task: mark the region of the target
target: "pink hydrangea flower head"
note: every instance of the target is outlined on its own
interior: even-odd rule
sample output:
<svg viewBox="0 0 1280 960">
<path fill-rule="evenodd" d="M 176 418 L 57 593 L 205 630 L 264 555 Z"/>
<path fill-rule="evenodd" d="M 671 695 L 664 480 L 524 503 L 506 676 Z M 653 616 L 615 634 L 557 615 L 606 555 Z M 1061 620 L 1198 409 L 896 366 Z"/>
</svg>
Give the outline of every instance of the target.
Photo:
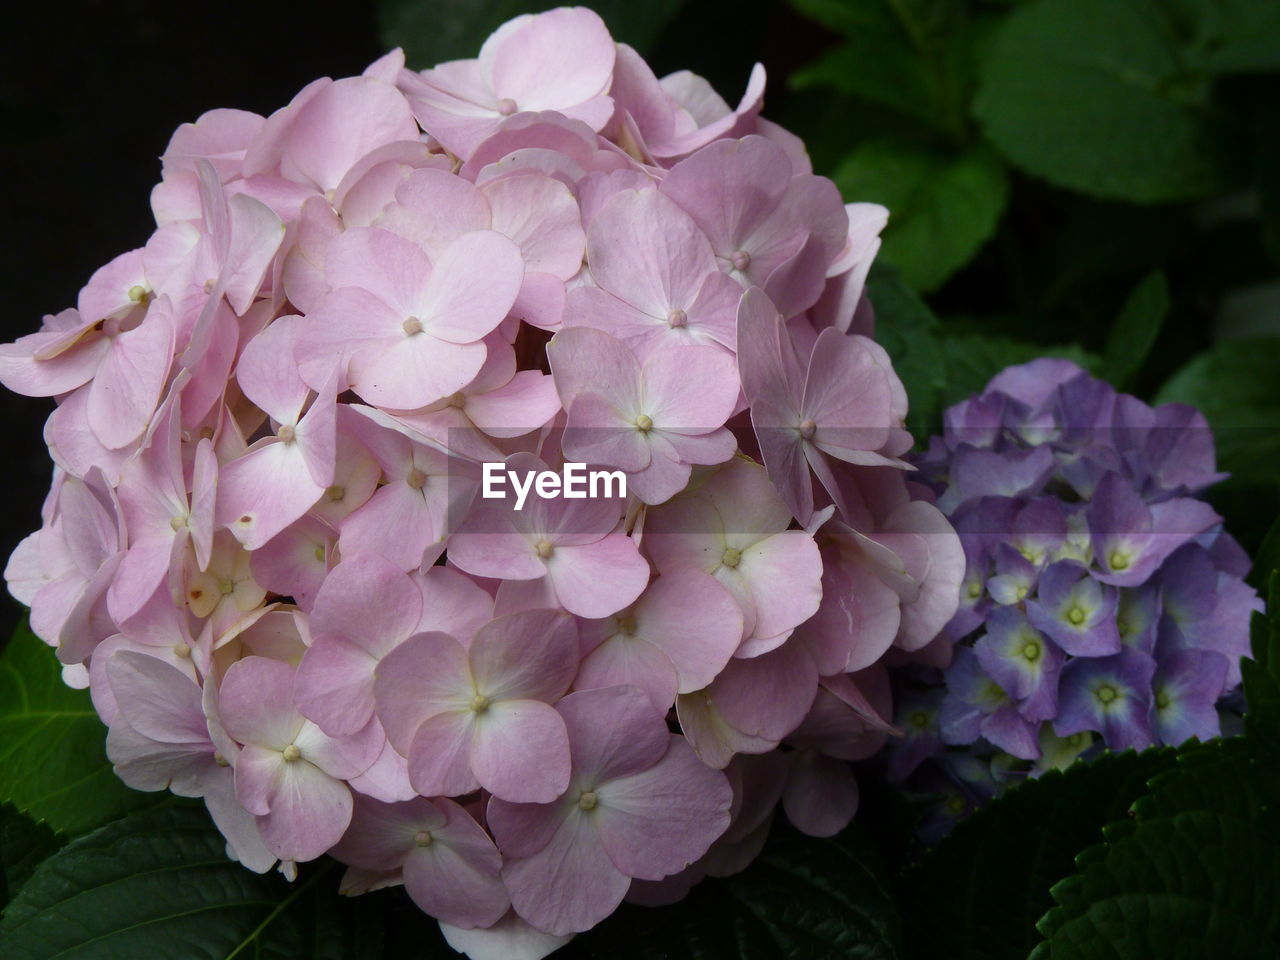
<svg viewBox="0 0 1280 960">
<path fill-rule="evenodd" d="M 203 798 L 233 857 L 258 872 L 331 854 L 348 865 L 340 887 L 354 896 L 398 883 L 471 960 L 539 960 L 631 900 L 669 903 L 703 879 L 743 870 L 764 847 L 776 809 L 816 836 L 839 831 L 857 811 L 858 784 L 849 765 L 883 746 L 893 709 L 880 660 L 910 654 L 943 668 L 950 646 L 933 638 L 953 616 L 967 558 L 939 507 L 907 480 L 906 394 L 874 332 L 864 284 L 889 213 L 877 204 L 844 203 L 832 182 L 814 174 L 800 140 L 761 116 L 766 75 L 757 64 L 735 106 L 688 70 L 660 78 L 588 8 L 569 7 L 513 18 L 468 58 L 414 72 L 394 50 L 354 77 L 317 79 L 271 115 L 216 109 L 173 132 L 152 195 L 153 235 L 93 273 L 72 306 L 0 350 L 0 384 L 56 404 L 43 432 L 56 468 L 38 527 L 10 556 L 4 577 L 73 685 L 88 688 L 119 776 L 132 786 Z M 1091 522 L 1107 549 L 1098 597 L 1119 596 L 1137 625 L 1154 590 L 1177 590 L 1151 569 L 1185 554 L 1210 518 L 1174 495 L 1149 508 L 1109 493 L 1101 475 Z M 951 471 L 960 492 L 998 481 L 1020 493 L 1044 481 L 1054 460 L 986 460 L 978 451 Z M 1165 731 L 1199 730 L 1197 671 L 1223 666 L 1184 656 L 1152 675 L 1180 706 L 1152 722 Z M 1206 454 L 1192 445 L 1149 450 L 1159 483 L 1197 482 Z M 1078 585 L 1064 569 L 1027 614 L 1051 634 Z M 1061 550 L 1070 534 L 1032 505 L 1018 549 Z M 1201 600 L 1188 596 L 1187 643 L 1219 623 Z M 1027 571 L 1012 559 L 990 581 L 1011 596 Z M 1006 385 L 1035 404 L 1037 376 Z M 1086 630 L 1070 642 L 1115 644 Z M 1004 669 L 997 641 L 981 654 Z"/>
</svg>

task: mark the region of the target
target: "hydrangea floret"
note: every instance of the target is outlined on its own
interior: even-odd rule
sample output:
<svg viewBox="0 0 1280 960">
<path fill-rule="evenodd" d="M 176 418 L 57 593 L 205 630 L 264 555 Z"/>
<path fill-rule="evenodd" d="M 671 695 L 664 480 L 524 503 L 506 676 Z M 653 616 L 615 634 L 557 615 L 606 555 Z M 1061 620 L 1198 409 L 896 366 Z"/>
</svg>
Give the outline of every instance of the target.
<svg viewBox="0 0 1280 960">
<path fill-rule="evenodd" d="M 688 71 L 659 78 L 587 8 L 563 8 L 510 20 L 471 58 L 415 73 L 394 50 L 356 77 L 316 80 L 272 116 L 216 109 L 173 133 L 151 201 L 157 228 L 145 244 L 99 269 L 71 307 L 0 351 L 0 383 L 57 402 L 44 432 L 55 467 L 40 526 L 11 556 L 5 578 L 73 686 L 90 688 L 118 775 L 134 787 L 204 798 L 235 860 L 294 877 L 298 864 L 328 853 L 348 865 L 342 888 L 351 895 L 399 884 L 471 957 L 537 958 L 607 917 L 625 897 L 652 904 L 677 898 L 702 877 L 739 871 L 759 852 L 779 804 L 802 831 L 829 836 L 851 820 L 859 798 L 849 761 L 875 753 L 892 733 L 886 653 L 923 649 L 952 616 L 965 563 L 958 539 L 925 490 L 907 482 L 906 395 L 874 333 L 863 285 L 888 214 L 875 204 L 844 204 L 831 181 L 814 175 L 800 141 L 760 116 L 765 79 L 757 65 L 736 108 Z M 512 501 L 481 496 L 481 466 L 558 471 L 570 460 L 622 473 L 627 495 Z"/>
</svg>

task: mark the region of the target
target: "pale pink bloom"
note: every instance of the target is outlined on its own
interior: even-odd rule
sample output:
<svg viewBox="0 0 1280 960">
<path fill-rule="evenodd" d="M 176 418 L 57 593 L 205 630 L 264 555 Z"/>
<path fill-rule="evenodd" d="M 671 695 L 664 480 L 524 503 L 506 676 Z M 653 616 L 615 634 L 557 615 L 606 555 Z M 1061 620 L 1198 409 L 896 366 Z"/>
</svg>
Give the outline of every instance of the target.
<svg viewBox="0 0 1280 960">
<path fill-rule="evenodd" d="M 434 545 L 441 545 L 450 528 L 450 521 L 464 516 L 476 489 L 472 467 L 445 452 L 444 447 L 378 410 L 358 404 L 348 404 L 341 409 L 343 426 L 360 439 L 380 466 L 384 482 L 365 503 L 341 521 L 339 547 L 344 554 L 379 553 L 404 571 L 413 570 L 435 559 L 426 557 Z"/>
<path fill-rule="evenodd" d="M 756 656 L 780 646 L 798 625 L 817 612 L 821 596 L 822 561 L 816 543 L 806 531 L 788 529 L 792 515 L 760 466 L 738 457 L 723 466 L 701 484 L 648 514 L 644 535 L 645 548 L 662 574 L 689 566 L 711 574 L 731 591 L 744 615 L 743 641 L 737 656 Z"/>
<path fill-rule="evenodd" d="M 766 79 L 763 65 L 754 65 L 743 98 L 736 109 L 731 109 L 705 79 L 687 71 L 679 71 L 659 80 L 638 53 L 627 44 L 618 44 L 613 86 L 610 92 L 620 111 L 625 111 L 624 127 L 618 138 L 625 144 L 629 139 L 640 152 L 666 166 L 720 138 L 737 138 L 756 132 L 757 116 L 762 105 Z"/>
<path fill-rule="evenodd" d="M 791 642 L 764 654 L 747 659 L 736 658 L 703 690 L 681 695 L 677 700 L 677 710 L 682 730 L 702 761 L 712 767 L 724 768 L 735 753 L 760 754 L 773 749 L 800 724 L 812 703 L 818 684 L 818 674 L 812 658 L 801 644 Z"/>
<path fill-rule="evenodd" d="M 360 159 L 387 143 L 418 139 L 418 129 L 406 100 L 392 85 L 370 77 L 353 77 L 334 81 L 326 78 L 315 81 L 302 90 L 289 105 L 271 115 L 248 148 L 243 163 L 245 177 L 271 172 L 324 193 L 336 189 L 347 173 Z"/>
<path fill-rule="evenodd" d="M 579 690 L 630 684 L 643 690 L 660 713 L 672 707 L 677 693 L 689 693 L 705 687 L 722 671 L 737 649 L 742 633 L 742 614 L 731 594 L 711 576 L 693 568 L 675 569 L 653 580 L 638 602 L 610 618 L 582 623 L 580 633 L 585 656 L 573 686 Z"/>
<path fill-rule="evenodd" d="M 739 140 L 717 140 L 675 165 L 662 180 L 661 192 L 678 203 L 704 233 L 722 267 L 745 287 L 759 286 L 778 302 L 788 304 L 787 317 L 810 306 L 821 293 L 827 268 L 846 245 L 848 218 L 837 189 L 829 179 L 804 173 L 793 176 L 793 163 L 782 148 L 764 137 L 751 135 Z"/>
<path fill-rule="evenodd" d="M 167 179 L 181 172 L 195 173 L 198 161 L 203 159 L 211 163 L 223 183 L 241 176 L 244 156 L 249 146 L 260 133 L 266 121 L 259 114 L 235 109 L 215 109 L 202 114 L 195 122 L 181 124 L 174 132 L 161 158 L 163 175 Z"/>
<path fill-rule="evenodd" d="M 58 650 L 58 659 L 65 664 L 83 663 L 100 641 L 117 631 L 108 613 L 107 592 L 124 554 L 125 530 L 116 497 L 96 470 L 82 480 L 64 474 L 56 479 L 53 509 L 40 531 L 20 545 L 25 582 L 24 596 L 29 597 L 31 631 Z M 10 567 L 18 563 L 18 551 Z"/>
<path fill-rule="evenodd" d="M 192 615 L 208 622 L 215 646 L 219 644 L 223 636 L 240 628 L 248 621 L 257 617 L 266 597 L 266 590 L 252 577 L 251 556 L 225 529 L 215 535 L 208 562 L 203 570 L 189 553 L 184 566 L 183 576 L 184 582 L 183 596 Z"/>
<path fill-rule="evenodd" d="M 174 322 L 171 302 L 163 297 L 152 302 L 148 308 L 97 320 L 87 319 L 76 311 L 65 311 L 56 317 L 48 317 L 43 331 L 0 346 L 0 382 L 13 391 L 32 396 L 54 396 L 88 383 L 87 416 L 90 429 L 105 447 L 115 449 L 129 445 L 143 433 L 161 398 L 174 356 Z"/>
<path fill-rule="evenodd" d="M 500 874 L 503 859 L 485 830 L 458 804 L 446 798 L 432 799 L 418 797 L 406 802 L 389 804 L 357 797 L 352 823 L 340 842 L 330 851 L 339 861 L 373 871 L 400 870 L 409 896 L 429 915 L 462 928 L 489 927 L 498 921 L 509 909 L 509 899 Z"/>
<path fill-rule="evenodd" d="M 880 465 L 894 462 L 879 452 L 889 443 L 894 423 L 892 371 L 881 365 L 866 338 L 827 328 L 820 333 L 803 368 L 780 316 L 764 293 L 755 287 L 744 294 L 738 316 L 738 361 L 755 431 L 769 475 L 798 520 L 807 524 L 814 510 L 811 470 L 839 505 L 842 499 L 828 457 L 859 465 Z"/>
<path fill-rule="evenodd" d="M 376 554 L 349 555 L 327 575 L 310 614 L 311 643 L 299 667 L 295 693 L 300 711 L 332 736 L 350 735 L 363 728 L 374 714 L 374 673 L 381 659 L 412 635 L 437 630 L 466 640 L 491 617 L 492 604 L 485 591 L 454 570 L 434 567 L 425 574 L 410 576 Z"/>
<path fill-rule="evenodd" d="M 649 568 L 634 540 L 621 530 L 619 501 L 603 497 L 580 499 L 544 498 L 531 491 L 522 509 L 516 511 L 510 483 L 505 485 L 506 500 L 479 500 L 449 542 L 449 560 L 461 569 L 476 576 L 528 582 L 536 589 L 529 597 L 538 596 L 580 617 L 597 618 L 611 615 L 636 600 L 649 580 Z M 505 469 L 522 477 L 547 470 L 546 464 L 530 454 L 516 454 L 506 460 Z"/>
<path fill-rule="evenodd" d="M 517 802 L 546 802 L 561 794 L 568 784 L 570 757 L 564 722 L 551 705 L 565 693 L 576 671 L 579 654 L 574 619 L 558 611 L 536 610 L 497 618 L 477 631 L 469 645 L 444 633 L 427 633 L 410 638 L 382 658 L 377 667 L 374 688 L 378 713 L 392 745 L 409 760 L 409 777 L 420 795 L 461 795 L 480 788 Z"/>
<path fill-rule="evenodd" d="M 270 869 L 277 859 L 263 843 L 254 819 L 236 800 L 232 764 L 236 758 L 235 745 L 222 736 L 216 745 L 213 730 L 220 732 L 220 724 L 211 724 L 205 714 L 200 686 L 192 679 L 161 660 L 136 652 L 122 651 L 111 657 L 107 670 L 115 698 L 123 706 L 107 734 L 107 753 L 117 774 L 134 789 L 155 791 L 167 788 L 181 796 L 202 797 L 219 830 L 227 839 L 230 853 L 248 868 L 260 873 Z"/>
<path fill-rule="evenodd" d="M 547 424 L 562 408 L 553 378 L 536 370 L 517 370 L 516 352 L 495 333 L 486 339 L 488 354 L 483 366 L 473 381 L 452 396 L 424 408 L 418 413 L 397 415 L 396 419 L 413 430 L 435 440 L 457 454 L 479 460 L 499 460 L 504 456 L 493 441 L 523 436 Z"/>
<path fill-rule="evenodd" d="M 564 283 L 580 271 L 583 260 L 585 241 L 579 210 L 569 186 L 558 180 L 530 170 L 492 178 L 477 186 L 445 170 L 416 171 L 396 189 L 396 202 L 388 206 L 374 224 L 416 242 L 434 263 L 449 244 L 468 232 L 492 229 L 518 245 L 526 269 L 519 295 L 510 313 L 537 326 L 553 328 L 559 325 L 564 304 Z"/>
<path fill-rule="evenodd" d="M 464 158 L 506 118 L 519 112 L 553 110 L 601 130 L 613 113 L 613 101 L 608 97 L 615 57 L 615 46 L 602 19 L 586 7 L 572 7 L 519 16 L 500 27 L 483 45 L 478 59 L 451 61 L 419 74 L 403 73 L 399 82 L 423 127 L 454 153 Z"/>
<path fill-rule="evenodd" d="M 739 389 L 732 357 L 714 346 L 668 346 L 649 354 L 642 364 L 626 345 L 605 333 L 587 328 L 573 328 L 560 332 L 547 347 L 555 381 L 568 416 L 562 443 L 565 455 L 572 460 L 620 468 L 628 473 L 628 490 L 650 505 L 665 502 L 687 485 L 693 464 L 717 464 L 733 457 L 737 441 L 723 425 L 736 405 Z"/>
<path fill-rule="evenodd" d="M 700 763 L 683 737 L 671 733 L 644 693 L 633 687 L 614 687 L 571 694 L 556 706 L 568 730 L 573 763 L 568 790 L 550 803 L 514 803 L 495 797 L 488 804 L 487 819 L 506 861 L 502 871 L 516 912 L 537 928 L 556 935 L 586 930 L 615 910 L 634 878 L 657 880 L 681 870 L 701 856 L 728 825 L 732 792 L 724 776 Z"/>
<path fill-rule="evenodd" d="M 211 666 L 210 656 L 212 651 L 211 629 L 194 621 L 187 609 L 174 603 L 168 590 L 156 592 L 148 603 L 130 619 L 120 624 L 120 632 L 108 637 L 96 646 L 88 662 L 89 687 L 95 709 L 106 723 L 113 724 L 118 710 L 107 669 L 116 651 L 128 651 L 145 655 L 163 661 L 198 683 L 202 671 L 207 673 Z"/>
<path fill-rule="evenodd" d="M 631 346 L 642 357 L 662 345 L 717 344 L 731 351 L 735 349 L 735 316 L 742 289 L 718 268 L 712 246 L 694 221 L 675 203 L 656 190 L 625 190 L 614 195 L 593 219 L 587 233 L 587 260 L 594 286 L 578 286 L 566 297 L 565 326 L 587 326 L 606 331 Z"/>
<path fill-rule="evenodd" d="M 336 455 L 335 414 L 333 375 L 306 409 L 310 392 L 293 365 L 294 346 L 303 334 L 301 318 L 280 318 L 246 345 L 237 366 L 237 381 L 246 396 L 271 417 L 275 425 L 273 434 L 254 443 L 241 457 L 223 465 L 218 478 L 217 517 L 249 550 L 258 548 L 308 511 L 332 482 Z"/>
<path fill-rule="evenodd" d="M 271 593 L 291 597 L 301 610 L 310 611 L 316 595 L 333 565 L 337 542 L 337 533 L 325 523 L 311 516 L 305 516 L 287 527 L 267 543 L 250 554 L 250 568 L 254 580 Z"/>
<path fill-rule="evenodd" d="M 311 507 L 310 516 L 318 518 L 336 530 L 350 514 L 368 502 L 377 489 L 382 477 L 382 467 L 359 436 L 359 426 L 364 420 L 347 408 L 356 405 L 342 404 L 337 409 L 335 460 L 332 482 L 320 499 Z"/>
<path fill-rule="evenodd" d="M 539 930 L 522 919 L 513 911 L 508 911 L 498 922 L 487 928 L 462 928 L 441 922 L 440 928 L 445 940 L 454 950 L 465 954 L 471 960 L 542 960 L 572 939 L 572 935 L 554 936 Z"/>
<path fill-rule="evenodd" d="M 109 609 L 118 623 L 127 620 L 139 611 L 161 584 L 182 566 L 188 542 L 193 548 L 196 569 L 204 570 L 209 564 L 213 542 L 214 513 L 218 468 L 211 441 L 203 438 L 197 445 L 189 476 L 184 464 L 181 434 L 181 412 L 176 395 L 162 407 L 141 450 L 123 466 L 116 493 L 129 535 L 129 546 L 108 592 Z"/>
<path fill-rule="evenodd" d="M 323 381 L 331 362 L 339 358 L 345 366 L 346 381 L 368 404 L 411 412 L 446 397 L 468 384 L 481 369 L 487 353 L 482 339 L 501 322 L 515 301 L 525 270 L 517 247 L 509 239 L 489 230 L 464 234 L 448 246 L 433 265 L 418 246 L 388 231 L 376 228 L 351 229 L 330 241 L 326 259 L 326 278 L 332 288 L 308 320 L 305 334 L 298 337 L 296 352 L 303 374 L 314 386 Z"/>
<path fill-rule="evenodd" d="M 296 710 L 293 694 L 295 669 L 288 665 L 253 655 L 232 665 L 223 679 L 218 698 L 218 709 L 228 735 L 243 746 L 235 762 L 235 787 L 239 801 L 255 818 L 267 848 L 280 859 L 301 862 L 320 856 L 340 839 L 351 819 L 352 797 L 344 780 L 358 775 L 371 764 L 382 747 L 378 729 L 373 724 L 351 737 L 336 739 L 326 736 Z"/>
</svg>

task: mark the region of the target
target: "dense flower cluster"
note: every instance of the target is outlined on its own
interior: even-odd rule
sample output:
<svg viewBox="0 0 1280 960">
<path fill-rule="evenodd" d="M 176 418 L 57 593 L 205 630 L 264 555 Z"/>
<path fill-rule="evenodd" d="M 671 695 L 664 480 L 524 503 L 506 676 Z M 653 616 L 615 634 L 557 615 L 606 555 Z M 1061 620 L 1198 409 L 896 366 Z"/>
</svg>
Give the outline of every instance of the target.
<svg viewBox="0 0 1280 960">
<path fill-rule="evenodd" d="M 916 461 L 961 537 L 967 561 L 959 609 L 923 665 L 906 670 L 897 717 L 906 734 L 890 763 L 897 777 L 909 776 L 926 757 L 937 756 L 952 778 L 979 797 L 1012 774 L 1063 765 L 1095 745 L 1120 751 L 1219 735 L 1218 702 L 1240 684 L 1239 658 L 1249 652 L 1249 617 L 1262 603 L 1244 579 L 1250 562 L 1209 505 L 1194 496 L 1218 481 L 1212 434 L 1202 415 L 1190 406 L 1169 404 L 1154 408 L 1089 375 L 1069 361 L 1046 358 L 1002 371 L 982 392 L 945 412 L 945 430 Z"/>
<path fill-rule="evenodd" d="M 118 774 L 132 786 L 204 798 L 234 857 L 258 872 L 331 853 L 346 864 L 349 893 L 398 883 L 473 956 L 539 956 L 608 915 L 625 896 L 658 903 L 705 875 L 739 870 L 758 852 L 778 803 L 802 830 L 829 835 L 849 821 L 859 794 L 847 761 L 877 751 L 892 728 L 885 652 L 925 647 L 953 614 L 964 561 L 957 537 L 927 494 L 906 484 L 905 392 L 872 332 L 863 286 L 887 211 L 843 201 L 789 133 L 758 117 L 765 78 L 758 66 L 736 110 L 689 72 L 660 79 L 589 10 L 574 8 L 514 19 L 487 40 L 478 58 L 411 73 L 397 50 L 356 78 L 316 80 L 271 117 L 216 109 L 173 134 L 151 202 L 158 227 L 146 244 L 99 269 L 70 308 L 0 352 L 0 382 L 21 393 L 58 399 L 44 433 L 57 468 L 40 529 L 16 550 L 5 576 L 73 684 L 90 688 Z M 486 499 L 482 463 L 525 477 L 569 461 L 623 472 L 628 497 Z"/>
</svg>

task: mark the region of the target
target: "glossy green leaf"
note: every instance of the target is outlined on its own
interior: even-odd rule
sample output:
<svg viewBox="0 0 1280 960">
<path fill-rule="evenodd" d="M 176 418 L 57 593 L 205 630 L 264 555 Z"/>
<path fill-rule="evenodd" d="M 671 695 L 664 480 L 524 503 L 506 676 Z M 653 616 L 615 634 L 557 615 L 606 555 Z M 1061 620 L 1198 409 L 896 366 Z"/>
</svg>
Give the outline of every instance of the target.
<svg viewBox="0 0 1280 960">
<path fill-rule="evenodd" d="M 0 955 L 7 960 L 119 960 L 152 957 L 168 960 L 293 960 L 303 957 L 338 960 L 380 960 L 383 956 L 383 897 L 372 895 L 352 900 L 337 896 L 338 867 L 331 862 L 303 865 L 299 879 L 291 884 L 277 874 L 258 875 L 227 859 L 224 841 L 202 808 L 182 806 L 138 812 L 73 841 L 38 866 L 0 920 Z M 439 939 L 422 941 L 418 955 L 423 958 L 454 956 Z"/>
<path fill-rule="evenodd" d="M 37 865 L 61 846 L 65 839 L 51 831 L 47 825 L 38 823 L 18 811 L 10 805 L 4 803 L 0 808 L 0 910 L 9 902 L 29 877 Z"/>
<path fill-rule="evenodd" d="M 1277 374 L 1277 359 L 1280 355 L 1280 338 L 1258 338 L 1223 342 L 1194 358 L 1168 381 L 1156 397 L 1159 402 L 1179 402 L 1194 405 L 1202 411 L 1213 428 L 1219 466 L 1232 473 L 1234 479 L 1264 483 L 1280 483 L 1280 378 Z"/>
<path fill-rule="evenodd" d="M 891 212 L 880 255 L 899 268 L 904 279 L 915 288 L 927 292 L 939 286 L 970 260 L 994 232 L 1007 200 L 1008 186 L 1004 165 L 988 148 L 978 147 L 957 151 L 935 149 L 911 143 L 880 140 L 864 143 L 847 156 L 833 177 L 847 200 L 870 201 L 884 204 Z"/>
<path fill-rule="evenodd" d="M 1154 0 L 1033 0 L 1017 8 L 995 33 L 980 69 L 980 84 L 974 107 L 987 133 L 1007 158 L 1028 172 L 1074 190 L 1134 202 L 1165 202 L 1206 196 L 1228 185 L 1234 172 L 1231 132 L 1211 106 L 1211 79 L 1187 68 L 1183 25 L 1170 6 Z"/>
<path fill-rule="evenodd" d="M 946 957 L 955 960 L 1022 960 L 1040 938 L 1034 924 L 1052 904 L 1050 886 L 1073 872 L 1075 853 L 1101 839 L 1103 826 L 1120 817 L 1145 790 L 1148 779 L 1173 762 L 1173 750 L 1153 750 L 1142 753 L 1107 754 L 1092 762 L 1077 762 L 1063 771 L 1052 771 L 1010 790 L 960 823 L 908 876 L 904 889 L 904 902 L 911 911 L 907 922 L 909 956 L 920 958 Z"/>
<path fill-rule="evenodd" d="M 1123 390 L 1142 366 L 1154 345 L 1169 309 L 1169 294 L 1167 282 L 1163 273 L 1157 271 L 1146 276 L 1129 294 L 1109 332 L 1100 375 L 1119 389 Z"/>
<path fill-rule="evenodd" d="M 574 954 L 598 960 L 831 960 L 888 960 L 899 956 L 900 926 L 883 867 L 865 830 L 855 827 L 834 838 L 821 840 L 804 837 L 775 821 L 774 832 L 763 855 L 743 872 L 729 878 L 704 880 L 680 903 L 659 909 L 625 906 L 615 916 L 575 943 Z"/>
<path fill-rule="evenodd" d="M 62 682 L 61 667 L 52 650 L 22 625 L 0 654 L 0 800 L 68 835 L 82 833 L 134 809 L 156 803 L 160 796 L 133 791 L 117 778 L 104 751 L 106 728 L 93 708 L 88 691 L 71 689 Z"/>
</svg>

